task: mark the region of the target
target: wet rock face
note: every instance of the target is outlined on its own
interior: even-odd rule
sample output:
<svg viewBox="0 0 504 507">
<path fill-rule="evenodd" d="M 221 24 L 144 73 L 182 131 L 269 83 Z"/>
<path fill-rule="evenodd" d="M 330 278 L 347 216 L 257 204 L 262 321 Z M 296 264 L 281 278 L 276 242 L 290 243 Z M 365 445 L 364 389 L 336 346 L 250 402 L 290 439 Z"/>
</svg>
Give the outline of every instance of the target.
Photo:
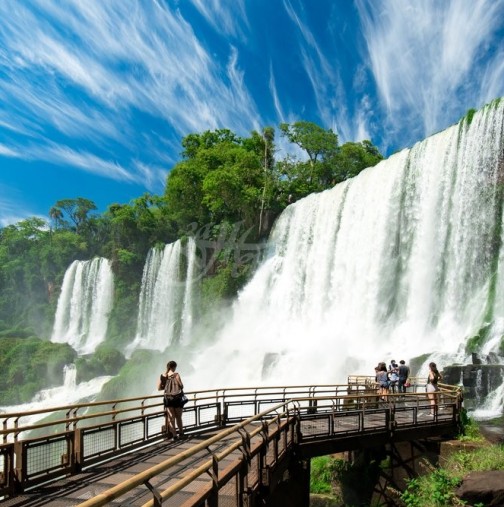
<svg viewBox="0 0 504 507">
<path fill-rule="evenodd" d="M 469 365 L 458 365 L 448 366 L 443 369 L 443 382 L 448 384 L 457 385 L 463 384 L 464 388 L 464 394 L 465 406 L 470 409 L 482 404 L 487 395 L 501 385 L 504 377 L 504 366 L 492 364 L 473 364 Z"/>
</svg>

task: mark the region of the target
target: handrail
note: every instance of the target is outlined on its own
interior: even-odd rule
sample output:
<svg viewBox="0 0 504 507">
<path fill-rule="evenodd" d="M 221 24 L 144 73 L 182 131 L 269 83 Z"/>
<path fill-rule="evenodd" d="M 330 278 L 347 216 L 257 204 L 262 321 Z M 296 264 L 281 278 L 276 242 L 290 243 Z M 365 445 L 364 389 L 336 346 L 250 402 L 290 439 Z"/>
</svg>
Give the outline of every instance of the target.
<svg viewBox="0 0 504 507">
<path fill-rule="evenodd" d="M 8 495 L 64 475 L 74 474 L 100 461 L 108 460 L 125 452 L 163 440 L 164 408 L 162 404 L 162 394 L 132 398 L 77 404 L 31 411 L 30 415 L 52 413 L 57 417 L 61 411 L 66 410 L 66 417 L 22 425 L 18 424 L 23 414 L 0 414 L 3 424 L 0 433 L 3 437 L 2 452 L 12 457 L 4 461 L 4 476 L 17 479 L 14 483 L 9 479 L 0 485 L 1 492 Z M 242 445 L 244 452 L 249 453 L 249 447 L 244 441 L 264 430 L 262 446 L 273 438 L 269 429 L 274 423 L 279 427 L 273 430 L 275 442 L 281 437 L 282 449 L 296 443 L 295 436 L 302 433 L 291 432 L 303 418 L 307 420 L 320 418 L 330 414 L 339 420 L 346 415 L 359 412 L 359 432 L 364 431 L 363 414 L 377 410 L 386 414 L 387 421 L 393 419 L 393 410 L 414 409 L 408 428 L 417 424 L 417 410 L 426 399 L 425 392 L 389 393 L 384 401 L 378 398 L 374 377 L 359 376 L 350 379 L 354 383 L 298 386 L 269 386 L 249 388 L 233 388 L 188 392 L 189 403 L 186 408 L 188 418 L 186 430 L 190 433 L 234 424 L 207 440 L 178 455 L 178 459 L 183 460 L 219 441 L 225 448 L 217 453 L 211 452 L 212 458 L 197 468 L 213 465 L 209 475 L 215 476 L 219 461 Z M 447 407 L 452 406 L 453 417 L 444 418 L 445 423 L 449 420 L 451 425 L 456 425 L 461 398 L 461 388 L 442 384 L 441 399 Z M 58 452 L 34 468 L 29 466 L 31 456 L 36 456 L 38 447 L 56 445 Z M 154 476 L 179 462 L 173 457 L 153 468 Z M 34 436 L 18 438 L 21 433 L 51 427 L 49 432 L 40 431 Z M 78 414 L 78 410 L 108 406 L 109 410 Z M 237 432 L 241 438 L 228 445 L 222 439 Z M 262 425 L 251 432 L 245 430 L 245 425 L 261 421 Z M 256 439 L 253 453 L 265 451 Z M 309 432 L 303 435 L 303 439 L 321 438 Z M 5 442 L 10 433 L 14 435 L 14 445 Z M 6 427 L 10 417 L 15 427 Z M 96 445 L 103 437 L 107 443 Z M 134 479 L 145 482 L 140 474 Z M 125 484 L 116 486 L 121 492 Z M 171 496 L 174 491 L 161 494 Z M 65 429 L 60 432 L 60 425 L 65 425 Z M 162 465 L 166 465 L 166 469 L 158 469 Z M 95 420 L 90 424 L 82 422 Z M 173 485 L 180 485 L 180 479 Z M 277 449 L 277 442 L 272 446 Z"/>
<path fill-rule="evenodd" d="M 0 413 L 0 419 L 3 423 L 3 429 L 0 429 L 0 436 L 4 436 L 4 442 L 7 435 L 14 434 L 15 438 L 22 432 L 65 424 L 76 424 L 81 421 L 110 416 L 114 417 L 122 413 L 160 408 L 162 407 L 162 394 L 109 400 L 57 406 L 24 412 Z M 321 388 L 337 392 L 340 388 L 343 392 L 348 389 L 348 384 L 322 384 L 317 386 L 311 385 L 277 386 L 245 387 L 237 387 L 213 390 L 191 391 L 185 393 L 193 405 L 210 400 L 241 399 L 246 395 L 263 396 L 277 394 L 279 390 L 283 390 L 283 400 L 288 394 L 291 398 L 297 392 L 304 392 L 308 390 L 314 394 L 314 388 Z M 21 417 L 62 412 L 67 410 L 67 415 L 64 419 L 60 419 L 19 426 L 18 421 Z M 123 408 L 80 415 L 77 415 L 77 410 L 108 405 L 114 406 L 141 400 L 141 405 L 128 406 Z M 145 401 L 159 399 L 157 403 L 145 405 Z M 13 421 L 13 426 L 7 427 L 9 421 Z M 287 388 L 290 392 L 286 393 Z"/>
<path fill-rule="evenodd" d="M 126 493 L 132 489 L 143 484 L 160 473 L 188 458 L 192 457 L 198 452 L 205 449 L 242 428 L 262 418 L 273 410 L 277 410 L 290 402 L 284 402 L 247 419 L 242 422 L 224 430 L 213 436 L 203 442 L 192 447 L 186 451 L 181 452 L 175 456 L 168 459 L 138 474 L 132 478 L 111 488 L 105 492 L 97 495 L 95 497 L 80 504 L 79 507 L 98 507 L 102 506 Z M 207 471 L 211 466 L 212 462 L 211 459 L 202 465 L 197 470 Z M 228 449 L 221 453 L 219 461 L 231 453 L 232 451 Z M 283 412 L 280 417 L 289 412 Z"/>
<path fill-rule="evenodd" d="M 289 418 L 290 411 L 288 407 L 292 406 L 293 417 L 299 417 L 301 403 L 314 400 L 318 402 L 329 401 L 335 413 L 338 400 L 343 399 L 348 401 L 369 400 L 369 392 L 359 395 L 352 395 L 336 397 L 332 396 L 308 396 L 289 399 L 220 432 L 214 436 L 148 469 L 94 497 L 78 505 L 78 507 L 102 507 L 137 487 L 141 486 L 154 477 L 205 449 L 213 444 L 274 412 L 275 416 L 265 422 L 268 427 L 278 422 L 283 417 Z M 157 492 L 158 496 L 163 501 L 171 497 L 205 472 L 211 470 L 214 460 L 210 458 L 161 492 Z M 242 438 L 232 443 L 221 452 L 213 454 L 214 459 L 220 461 L 243 445 Z M 406 397 L 417 400 L 424 399 L 425 393 L 406 393 Z M 458 398 L 458 392 L 444 392 L 444 396 L 457 402 Z M 249 438 L 262 432 L 264 427 L 260 426 L 248 433 Z M 405 395 L 399 393 L 386 395 L 392 400 L 400 399 Z M 158 504 L 152 499 L 142 505 L 142 507 L 153 507 Z M 391 410 L 394 403 L 384 402 L 385 410 Z"/>
<path fill-rule="evenodd" d="M 159 408 L 162 412 L 162 394 L 75 404 L 50 407 L 34 411 L 6 413 L 0 414 L 0 418 L 3 422 L 3 429 L 0 429 L 0 435 L 5 439 L 9 434 L 13 434 L 16 441 L 18 435 L 23 432 L 61 425 L 76 425 L 80 422 L 110 416 L 114 418 L 118 415 L 128 412 L 154 410 Z M 237 387 L 213 390 L 192 391 L 186 393 L 191 403 L 195 405 L 208 400 L 243 399 L 246 395 L 263 396 L 277 394 L 281 389 L 284 400 L 288 394 L 291 399 L 300 390 L 308 390 L 310 397 L 320 396 L 324 389 L 333 391 L 337 394 L 339 390 L 350 392 L 348 388 L 366 387 L 366 383 L 353 383 L 347 384 L 332 384 L 281 386 Z M 61 412 L 67 410 L 67 417 L 60 419 L 40 422 L 22 426 L 17 425 L 20 417 Z M 102 406 L 128 403 L 141 400 L 141 404 L 107 411 L 76 415 L 79 409 Z M 349 376 L 349 380 L 358 379 L 368 380 L 371 385 L 375 383 L 374 377 L 362 375 Z M 439 383 L 441 390 L 462 391 L 460 387 Z M 144 403 L 149 400 L 160 400 L 155 403 L 146 405 Z M 9 419 L 13 421 L 14 425 L 8 428 Z M 420 386 L 425 382 L 419 382 Z M 349 395 L 344 395 L 348 399 Z M 287 388 L 290 392 L 286 392 Z M 74 415 L 70 415 L 71 411 Z"/>
</svg>

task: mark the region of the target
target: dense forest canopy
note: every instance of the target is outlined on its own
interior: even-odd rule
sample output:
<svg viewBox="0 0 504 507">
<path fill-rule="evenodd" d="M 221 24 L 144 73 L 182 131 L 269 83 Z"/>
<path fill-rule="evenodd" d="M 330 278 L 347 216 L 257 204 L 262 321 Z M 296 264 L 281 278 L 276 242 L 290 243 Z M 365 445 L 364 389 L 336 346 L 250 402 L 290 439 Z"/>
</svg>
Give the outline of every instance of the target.
<svg viewBox="0 0 504 507">
<path fill-rule="evenodd" d="M 263 242 L 268 235 L 275 219 L 287 205 L 311 193 L 327 189 L 377 163 L 383 158 L 377 148 L 367 141 L 338 144 L 338 135 L 311 122 L 300 121 L 279 126 L 280 134 L 307 154 L 303 159 L 288 155 L 278 159 L 275 143 L 275 128 L 267 127 L 260 132 L 254 131 L 247 137 L 241 137 L 227 129 L 192 133 L 182 139 L 181 159 L 168 174 L 164 195 L 144 194 L 126 204 L 112 203 L 104 213 L 97 213 L 96 203 L 82 197 L 60 199 L 49 211 L 48 220 L 32 217 L 0 229 L 0 338 L 2 349 L 18 351 L 9 356 L 17 359 L 5 365 L 3 377 L 33 386 L 15 394 L 8 390 L 7 402 L 26 401 L 42 385 L 34 383 L 29 373 L 22 372 L 41 356 L 32 352 L 37 343 L 45 350 L 44 340 L 50 338 L 56 305 L 65 271 L 72 261 L 101 256 L 111 259 L 116 282 L 113 307 L 109 321 L 107 346 L 120 350 L 132 337 L 135 328 L 142 270 L 147 253 L 154 246 L 169 243 L 204 228 L 209 241 L 216 240 L 227 230 L 238 227 L 249 243 Z M 207 279 L 203 287 L 205 308 L 216 301 L 233 297 L 250 275 L 253 268 L 253 257 L 236 267 L 236 260 L 225 248 L 211 258 L 214 265 L 206 267 Z M 74 356 L 66 349 L 56 355 L 58 366 Z M 110 371 L 110 367 L 93 364 L 94 371 Z M 115 358 L 113 364 L 122 365 L 121 359 Z M 6 391 L 1 391 L 0 400 L 6 396 Z M 110 365 L 110 358 L 102 362 Z M 18 368 L 21 361 L 25 368 Z"/>
</svg>

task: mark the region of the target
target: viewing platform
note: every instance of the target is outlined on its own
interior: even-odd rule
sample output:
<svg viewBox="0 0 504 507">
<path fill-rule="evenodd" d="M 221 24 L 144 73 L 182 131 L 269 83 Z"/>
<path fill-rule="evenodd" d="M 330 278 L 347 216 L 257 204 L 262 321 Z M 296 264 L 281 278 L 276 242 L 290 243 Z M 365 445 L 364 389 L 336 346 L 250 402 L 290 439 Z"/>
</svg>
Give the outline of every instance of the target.
<svg viewBox="0 0 504 507">
<path fill-rule="evenodd" d="M 0 506 L 127 506 L 233 506 L 274 505 L 278 499 L 294 495 L 295 501 L 284 505 L 309 505 L 309 458 L 344 451 L 356 451 L 386 445 L 435 437 L 453 437 L 461 431 L 462 392 L 458 386 L 441 385 L 434 417 L 429 415 L 430 407 L 425 391 L 425 382 L 414 378 L 407 394 L 389 394 L 383 401 L 378 395 L 374 377 L 351 376 L 344 385 L 293 386 L 220 389 L 185 393 L 189 399 L 183 414 L 186 440 L 166 441 L 164 432 L 165 418 L 161 394 L 149 396 L 55 407 L 35 412 L 0 414 L 2 441 L 0 448 Z"/>
</svg>

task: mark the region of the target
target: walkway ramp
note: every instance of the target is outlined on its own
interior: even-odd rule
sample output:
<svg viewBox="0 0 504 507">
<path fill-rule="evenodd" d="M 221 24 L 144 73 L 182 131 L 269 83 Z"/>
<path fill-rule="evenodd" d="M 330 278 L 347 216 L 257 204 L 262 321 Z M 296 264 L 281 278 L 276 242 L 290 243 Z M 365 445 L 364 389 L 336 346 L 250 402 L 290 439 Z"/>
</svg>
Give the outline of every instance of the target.
<svg viewBox="0 0 504 507">
<path fill-rule="evenodd" d="M 114 506 L 177 506 L 218 505 L 231 506 L 254 505 L 253 498 L 269 494 L 292 464 L 315 456 L 382 445 L 386 443 L 455 434 L 459 431 L 462 398 L 458 387 L 444 385 L 434 416 L 429 415 L 430 407 L 424 391 L 419 387 L 405 395 L 391 394 L 385 399 L 379 399 L 373 379 L 361 378 L 344 385 L 274 387 L 246 389 L 242 388 L 189 393 L 191 400 L 184 412 L 184 423 L 189 436 L 186 440 L 166 441 L 163 431 L 164 414 L 160 396 L 103 402 L 47 409 L 50 418 L 33 422 L 33 414 L 2 414 L 4 443 L 0 447 L 0 463 L 5 471 L 0 479 L 5 497 L 0 507 L 79 506 L 83 507 Z"/>
</svg>

